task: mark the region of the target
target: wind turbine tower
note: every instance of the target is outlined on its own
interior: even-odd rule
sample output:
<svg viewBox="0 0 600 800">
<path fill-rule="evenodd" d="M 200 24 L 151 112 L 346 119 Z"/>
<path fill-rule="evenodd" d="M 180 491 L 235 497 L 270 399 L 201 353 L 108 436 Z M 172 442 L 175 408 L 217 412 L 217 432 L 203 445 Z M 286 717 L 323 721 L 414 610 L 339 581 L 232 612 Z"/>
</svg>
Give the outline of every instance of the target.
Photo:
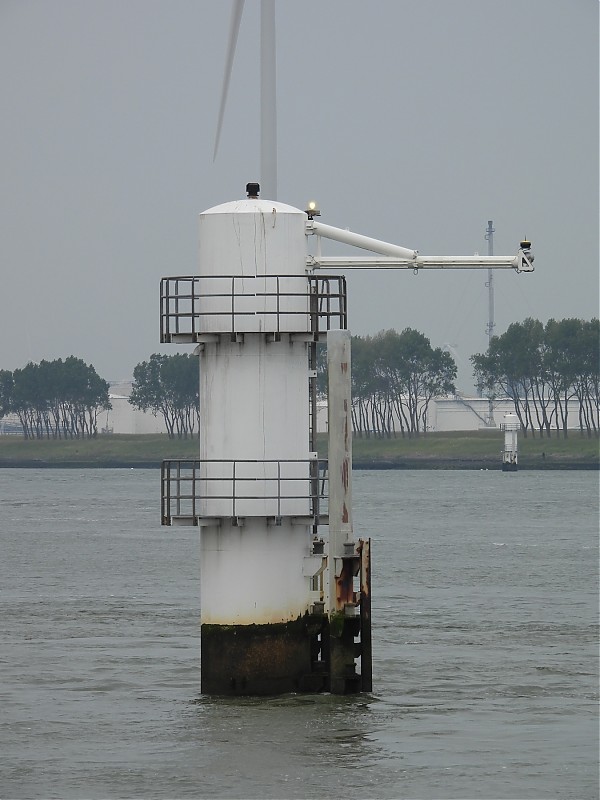
<svg viewBox="0 0 600 800">
<path fill-rule="evenodd" d="M 277 200 L 277 127 L 276 42 L 275 0 L 261 0 L 260 13 L 260 176 L 261 197 L 272 200 Z M 233 4 L 224 75 L 218 118 L 213 159 L 217 156 L 237 42 L 245 0 L 235 0 Z"/>
</svg>

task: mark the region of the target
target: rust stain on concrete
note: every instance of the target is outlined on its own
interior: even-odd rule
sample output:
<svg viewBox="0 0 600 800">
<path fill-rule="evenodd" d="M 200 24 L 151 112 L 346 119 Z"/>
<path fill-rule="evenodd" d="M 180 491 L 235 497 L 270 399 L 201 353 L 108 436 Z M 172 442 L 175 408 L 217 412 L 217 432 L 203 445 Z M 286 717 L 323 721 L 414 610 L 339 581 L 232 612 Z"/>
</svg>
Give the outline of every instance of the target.
<svg viewBox="0 0 600 800">
<path fill-rule="evenodd" d="M 342 468 L 342 474 L 341 472 L 342 484 L 346 492 L 348 490 L 349 482 L 349 464 L 347 456 L 343 461 Z"/>
<path fill-rule="evenodd" d="M 347 523 L 348 523 L 349 519 L 348 509 L 347 508 L 345 503 L 343 504 L 342 517 L 342 522 Z"/>
</svg>

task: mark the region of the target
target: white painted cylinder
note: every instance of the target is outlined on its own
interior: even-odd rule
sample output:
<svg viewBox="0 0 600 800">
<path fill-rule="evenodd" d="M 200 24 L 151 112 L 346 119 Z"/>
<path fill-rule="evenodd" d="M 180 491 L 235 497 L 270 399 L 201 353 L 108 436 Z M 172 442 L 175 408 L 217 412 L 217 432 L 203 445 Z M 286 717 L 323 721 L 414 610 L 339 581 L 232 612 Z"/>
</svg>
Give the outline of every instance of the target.
<svg viewBox="0 0 600 800">
<path fill-rule="evenodd" d="M 200 333 L 259 332 L 310 332 L 308 283 L 306 276 L 305 230 L 306 213 L 285 204 L 249 198 L 220 205 L 203 212 L 199 218 L 199 249 L 200 275 L 197 285 Z"/>
<path fill-rule="evenodd" d="M 284 519 L 281 526 L 266 526 L 264 520 L 248 518 L 243 527 L 233 527 L 229 521 L 223 520 L 219 528 L 203 528 L 201 538 L 201 610 L 203 624 L 240 625 L 275 623 L 292 621 L 305 613 L 309 602 L 309 579 L 303 576 L 302 564 L 309 551 L 309 539 L 305 526 L 294 526 L 289 519 Z"/>
<path fill-rule="evenodd" d="M 285 338 L 280 342 L 267 342 L 265 336 L 249 334 L 239 343 L 224 337 L 218 342 L 206 344 L 200 358 L 200 403 L 202 423 L 200 427 L 200 459 L 227 463 L 208 463 L 202 465 L 203 477 L 201 514 L 208 516 L 307 515 L 309 511 L 309 430 L 308 359 L 306 342 Z M 232 461 L 238 461 L 236 479 L 236 504 L 222 497 L 232 497 Z M 285 496 L 279 504 L 278 487 Z"/>
<path fill-rule="evenodd" d="M 303 568 L 310 551 L 312 534 L 311 510 L 308 334 L 311 330 L 308 278 L 306 272 L 305 213 L 284 204 L 251 198 L 212 208 L 200 215 L 199 275 L 197 286 L 200 334 L 205 334 L 200 353 L 200 418 L 201 609 L 202 624 L 243 625 L 289 622 L 307 613 L 311 599 L 311 580 Z"/>
</svg>

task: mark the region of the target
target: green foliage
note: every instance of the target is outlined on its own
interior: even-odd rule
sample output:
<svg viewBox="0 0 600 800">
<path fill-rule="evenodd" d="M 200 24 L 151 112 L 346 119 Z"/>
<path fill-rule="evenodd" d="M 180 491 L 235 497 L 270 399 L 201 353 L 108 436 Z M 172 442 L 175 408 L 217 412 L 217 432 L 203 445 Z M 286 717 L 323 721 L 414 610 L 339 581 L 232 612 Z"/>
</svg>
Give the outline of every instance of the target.
<svg viewBox="0 0 600 800">
<path fill-rule="evenodd" d="M 199 360 L 197 356 L 180 354 L 170 356 L 158 354 L 152 354 L 149 361 L 139 363 L 134 370 L 134 383 L 129 403 L 141 410 L 163 415 L 169 438 L 186 438 L 193 435 L 199 424 Z"/>
<path fill-rule="evenodd" d="M 503 335 L 492 338 L 487 354 L 475 354 L 471 359 L 477 385 L 484 394 L 492 399 L 502 395 L 511 398 L 525 433 L 539 431 L 540 435 L 550 436 L 553 431 L 566 437 L 568 429 L 569 401 L 576 398 L 579 406 L 578 417 L 580 432 L 598 436 L 599 429 L 599 319 L 587 321 L 577 319 L 549 320 L 545 326 L 539 321 L 529 318 L 520 323 L 512 323 Z"/>
<path fill-rule="evenodd" d="M 10 413 L 13 393 L 13 377 L 12 372 L 5 370 L 0 370 L 0 419 Z"/>
<path fill-rule="evenodd" d="M 86 365 L 81 359 L 71 356 L 64 361 L 60 359 L 51 362 L 43 360 L 38 364 L 31 362 L 24 367 L 13 372 L 0 371 L 0 417 L 12 413 L 17 415 L 22 426 L 25 438 L 88 438 L 97 436 L 97 416 L 99 411 L 110 408 L 108 383 L 99 377 L 92 365 Z"/>
<path fill-rule="evenodd" d="M 451 356 L 439 348 L 432 348 L 430 341 L 425 335 L 413 329 L 408 328 L 400 333 L 393 330 L 383 331 L 373 337 L 352 337 L 352 388 L 353 406 L 352 411 L 354 432 L 360 437 L 390 438 L 396 436 L 398 427 L 403 436 L 414 437 L 427 430 L 427 416 L 431 400 L 435 397 L 455 392 L 456 365 Z"/>
</svg>

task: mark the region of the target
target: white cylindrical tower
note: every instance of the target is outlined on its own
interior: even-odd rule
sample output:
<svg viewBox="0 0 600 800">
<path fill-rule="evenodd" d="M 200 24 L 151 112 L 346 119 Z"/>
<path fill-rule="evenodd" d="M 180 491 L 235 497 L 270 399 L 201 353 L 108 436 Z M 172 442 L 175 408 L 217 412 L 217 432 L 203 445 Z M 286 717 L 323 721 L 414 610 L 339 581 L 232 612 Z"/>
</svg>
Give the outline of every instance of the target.
<svg viewBox="0 0 600 800">
<path fill-rule="evenodd" d="M 508 413 L 504 415 L 504 421 L 501 425 L 501 430 L 504 431 L 504 448 L 502 452 L 502 471 L 517 471 L 518 467 L 518 447 L 517 434 L 521 427 L 519 419 L 517 415 L 513 413 Z"/>
<path fill-rule="evenodd" d="M 305 262 L 305 213 L 284 204 L 257 198 L 257 188 L 249 186 L 249 198 L 210 209 L 200 215 L 199 252 L 199 314 L 197 332 L 200 342 L 200 456 L 202 689 L 210 693 L 270 693 L 303 689 L 311 675 L 311 626 L 306 623 L 313 597 L 311 579 L 302 565 L 310 558 L 315 520 L 312 514 L 310 433 L 308 347 L 311 342 L 310 291 Z"/>
<path fill-rule="evenodd" d="M 306 213 L 283 203 L 258 199 L 258 184 L 247 184 L 248 199 L 223 204 L 200 214 L 199 270 L 196 276 L 165 278 L 161 281 L 161 342 L 195 343 L 200 361 L 200 431 L 198 459 L 162 463 L 162 516 L 164 525 L 198 525 L 200 529 L 202 691 L 209 694 L 274 694 L 293 691 L 348 692 L 371 688 L 370 651 L 370 549 L 368 543 L 347 541 L 322 535 L 320 526 L 328 524 L 326 478 L 316 454 L 317 377 L 317 342 L 346 327 L 346 293 L 344 276 L 314 275 L 306 265 Z M 352 468 L 346 423 L 345 461 L 336 467 L 336 488 Z M 344 495 L 335 519 L 348 515 L 349 495 Z M 370 661 L 364 673 L 355 673 L 355 658 Z M 349 352 L 338 360 L 349 370 Z M 349 415 L 350 401 L 344 395 L 341 402 Z M 355 639 L 364 632 L 360 647 Z"/>
</svg>

